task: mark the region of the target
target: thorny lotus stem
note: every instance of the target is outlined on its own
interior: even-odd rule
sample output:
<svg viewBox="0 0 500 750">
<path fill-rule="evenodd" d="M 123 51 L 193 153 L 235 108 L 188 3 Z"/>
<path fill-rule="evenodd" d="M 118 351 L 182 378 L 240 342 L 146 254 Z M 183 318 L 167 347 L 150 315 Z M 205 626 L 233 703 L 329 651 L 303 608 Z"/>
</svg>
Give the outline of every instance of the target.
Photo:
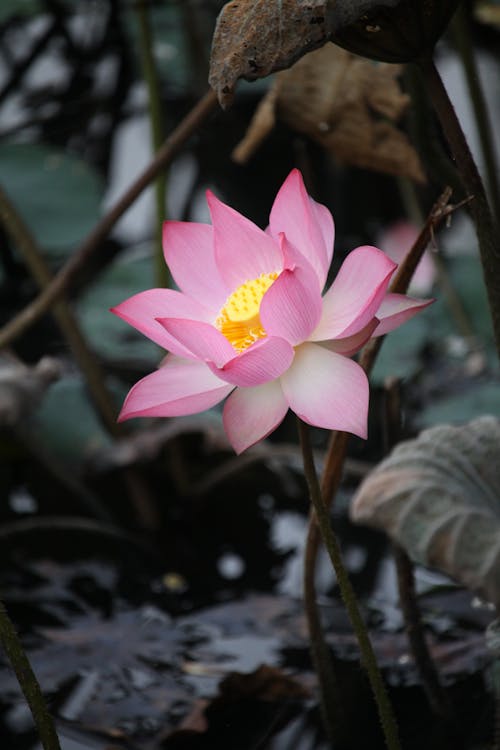
<svg viewBox="0 0 500 750">
<path fill-rule="evenodd" d="M 354 591 L 343 563 L 339 544 L 333 530 L 327 505 L 323 499 L 315 467 L 314 460 L 309 438 L 309 429 L 299 418 L 298 427 L 303 457 L 304 469 L 312 505 L 323 542 L 328 553 L 335 571 L 340 591 L 359 644 L 363 664 L 366 670 L 375 699 L 387 747 L 391 750 L 401 750 L 397 725 L 391 704 L 383 681 L 366 627 L 359 609 Z"/>
<path fill-rule="evenodd" d="M 69 290 L 82 269 L 100 248 L 101 244 L 116 223 L 143 191 L 167 165 L 169 165 L 182 146 L 207 118 L 217 105 L 217 97 L 210 89 L 199 101 L 167 138 L 153 160 L 98 223 L 60 271 L 56 275 L 39 296 L 28 305 L 14 318 L 0 330 L 0 349 L 9 344 L 38 320 L 63 293 Z"/>
<path fill-rule="evenodd" d="M 148 10 L 148 6 L 144 0 L 138 0 L 136 6 L 143 75 L 147 86 L 152 147 L 155 154 L 160 149 L 163 138 L 163 121 L 161 107 L 161 100 L 159 79 L 153 51 L 154 42 Z M 171 281 L 167 265 L 164 260 L 162 246 L 162 228 L 165 217 L 166 201 L 166 171 L 161 171 L 156 178 L 155 184 L 156 218 L 155 245 L 155 272 L 157 285 L 161 287 L 169 286 Z"/>
<path fill-rule="evenodd" d="M 308 621 L 308 628 L 312 661 L 318 680 L 321 712 L 324 725 L 329 740 L 333 748 L 344 733 L 344 722 L 342 718 L 345 714 L 342 704 L 342 697 L 336 676 L 331 652 L 325 639 L 321 619 L 321 614 L 316 602 L 316 592 L 314 582 L 308 579 L 315 574 L 315 560 L 317 545 L 309 542 L 310 535 L 318 535 L 319 542 L 319 530 L 313 507 L 311 508 L 306 543 L 306 554 L 303 571 L 304 606 Z M 308 559 L 306 555 L 312 555 L 313 559 Z"/>
<path fill-rule="evenodd" d="M 500 220 L 500 192 L 498 179 L 497 162 L 493 141 L 490 118 L 487 109 L 478 69 L 470 36 L 470 26 L 465 5 L 461 3 L 454 17 L 452 24 L 453 37 L 463 65 L 465 76 L 477 126 L 489 191 L 495 218 L 498 224 Z"/>
<path fill-rule="evenodd" d="M 304 595 L 305 609 L 311 640 L 311 650 L 314 663 L 318 663 L 327 648 L 324 637 L 319 610 L 317 605 L 315 580 L 316 562 L 321 538 L 314 514 L 311 514 L 306 541 L 304 561 Z M 459 206 L 449 206 L 448 202 L 451 196 L 451 190 L 446 188 L 433 207 L 414 245 L 399 268 L 391 285 L 390 292 L 405 293 L 412 276 L 439 223 L 453 212 Z M 322 496 L 327 506 L 331 504 L 340 482 L 349 436 L 343 432 L 333 432 L 328 447 L 321 487 Z M 360 359 L 360 365 L 370 374 L 383 341 L 383 336 L 371 340 L 363 349 Z M 335 677 L 324 676 L 331 664 L 326 663 L 318 674 L 320 685 L 320 691 L 328 692 Z"/>
<path fill-rule="evenodd" d="M 432 58 L 425 58 L 418 63 L 430 97 L 455 160 L 456 166 L 466 193 L 473 198 L 470 204 L 470 210 L 477 233 L 484 278 L 491 312 L 497 351 L 500 358 L 500 237 L 492 216 L 483 184 L 455 111 Z"/>
<path fill-rule="evenodd" d="M 52 718 L 48 711 L 38 682 L 33 672 L 28 659 L 20 642 L 19 638 L 2 602 L 0 602 L 0 642 L 7 655 L 32 714 L 44 750 L 61 750 L 59 740 L 57 736 Z"/>
</svg>

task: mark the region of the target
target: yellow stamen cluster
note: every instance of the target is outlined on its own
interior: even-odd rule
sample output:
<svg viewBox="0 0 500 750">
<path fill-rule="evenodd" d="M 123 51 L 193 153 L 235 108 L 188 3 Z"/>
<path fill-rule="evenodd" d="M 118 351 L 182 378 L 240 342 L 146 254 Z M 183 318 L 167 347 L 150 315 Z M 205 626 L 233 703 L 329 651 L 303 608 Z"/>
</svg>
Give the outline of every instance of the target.
<svg viewBox="0 0 500 750">
<path fill-rule="evenodd" d="M 259 316 L 260 304 L 265 293 L 277 278 L 278 273 L 261 274 L 258 278 L 246 282 L 240 286 L 230 295 L 216 320 L 215 325 L 238 352 L 242 352 L 253 343 L 266 335 Z"/>
</svg>

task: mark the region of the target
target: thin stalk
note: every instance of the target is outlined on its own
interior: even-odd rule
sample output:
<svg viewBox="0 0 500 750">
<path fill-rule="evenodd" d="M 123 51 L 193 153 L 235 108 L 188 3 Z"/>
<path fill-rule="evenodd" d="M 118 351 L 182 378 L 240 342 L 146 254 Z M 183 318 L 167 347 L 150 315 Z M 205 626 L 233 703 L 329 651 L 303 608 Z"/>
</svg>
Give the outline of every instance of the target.
<svg viewBox="0 0 500 750">
<path fill-rule="evenodd" d="M 53 312 L 55 318 L 84 375 L 93 400 L 103 423 L 111 435 L 118 436 L 121 431 L 116 421 L 116 413 L 113 402 L 113 398 L 106 385 L 104 374 L 97 359 L 89 347 L 83 335 L 71 310 L 65 301 L 61 299 L 54 305 Z M 15 208 L 5 191 L 0 187 L 0 220 L 11 237 L 24 260 L 38 286 L 43 290 L 51 283 L 52 275 L 31 232 Z"/>
<path fill-rule="evenodd" d="M 0 602 L 0 640 L 2 647 L 6 653 L 30 709 L 44 750 L 61 750 L 59 741 L 52 718 L 48 711 L 41 689 L 19 639 L 13 624 L 8 615 L 3 602 Z"/>
<path fill-rule="evenodd" d="M 305 610 L 311 641 L 311 651 L 314 664 L 319 663 L 327 648 L 325 640 L 316 596 L 315 575 L 317 558 L 321 537 L 314 513 L 311 513 L 306 541 L 304 560 L 304 594 Z M 435 230 L 441 221 L 451 214 L 456 207 L 447 205 L 452 191 L 447 187 L 433 207 L 413 247 L 399 268 L 389 290 L 396 293 L 404 293 L 419 262 Z M 332 432 L 324 466 L 321 487 L 322 496 L 328 506 L 332 503 L 340 482 L 347 449 L 349 435 L 344 432 Z M 369 375 L 383 342 L 383 336 L 371 340 L 364 348 L 360 357 L 360 364 Z M 332 694 L 335 677 L 328 673 L 334 666 L 328 662 L 322 662 L 322 667 L 318 674 L 320 685 L 320 691 L 327 695 Z"/>
<path fill-rule="evenodd" d="M 343 736 L 344 728 L 342 698 L 335 671 L 330 649 L 326 641 L 322 624 L 320 610 L 316 602 L 316 593 L 314 583 L 307 579 L 315 573 L 315 559 L 308 560 L 307 555 L 315 555 L 315 551 L 320 540 L 320 534 L 313 508 L 311 511 L 306 546 L 306 556 L 303 569 L 304 607 L 308 622 L 311 656 L 319 686 L 320 708 L 325 729 L 329 740 L 332 746 Z M 311 540 L 311 535 L 319 539 Z"/>
<path fill-rule="evenodd" d="M 430 652 L 426 641 L 415 589 L 414 566 L 404 549 L 398 545 L 394 543 L 393 552 L 397 575 L 400 606 L 404 617 L 406 631 L 411 650 L 422 684 L 423 689 L 434 712 L 451 727 L 453 726 L 453 710 L 447 694 L 441 684 L 436 666 Z"/>
<path fill-rule="evenodd" d="M 104 374 L 97 359 L 89 347 L 70 308 L 62 298 L 53 305 L 53 314 L 84 376 L 94 404 L 105 428 L 112 437 L 117 438 L 124 434 L 123 426 L 117 423 L 113 397 L 107 388 Z M 0 220 L 5 226 L 16 245 L 37 284 L 43 289 L 50 287 L 53 277 L 30 231 L 16 210 L 5 192 L 0 189 Z M 158 518 L 154 504 L 146 485 L 136 470 L 130 467 L 124 470 L 124 477 L 131 500 L 137 515 L 138 524 L 144 529 L 150 530 L 158 528 Z"/>
<path fill-rule="evenodd" d="M 208 63 L 206 39 L 204 32 L 205 26 L 203 15 L 204 11 L 202 5 L 196 0 L 181 0 L 178 4 L 183 17 L 183 22 L 185 41 L 189 56 L 189 65 L 191 84 L 194 91 L 198 92 L 202 91 L 208 78 Z"/>
<path fill-rule="evenodd" d="M 154 43 L 149 14 L 147 0 L 137 0 L 136 8 L 139 31 L 139 39 L 143 74 L 147 88 L 152 147 L 153 154 L 159 150 L 164 137 L 164 132 L 159 77 L 154 57 L 153 48 Z M 155 272 L 156 282 L 159 287 L 171 286 L 171 279 L 163 256 L 162 243 L 162 228 L 166 210 L 166 199 L 167 181 L 166 170 L 162 170 L 155 179 L 156 220 L 155 241 Z"/>
<path fill-rule="evenodd" d="M 328 508 L 323 499 L 314 463 L 313 453 L 310 444 L 308 427 L 299 418 L 298 426 L 305 473 L 311 501 L 324 545 L 328 553 L 335 571 L 342 598 L 358 641 L 364 666 L 367 672 L 371 688 L 377 705 L 379 717 L 387 747 L 391 750 L 401 750 L 397 725 L 395 717 L 377 662 L 376 657 L 347 572 L 343 563 L 339 544 L 332 528 Z"/>
<path fill-rule="evenodd" d="M 453 190 L 455 195 L 462 197 L 463 187 L 459 176 L 443 145 L 439 124 L 436 120 L 434 111 L 429 99 L 424 82 L 417 67 L 413 65 L 406 65 L 403 72 L 405 89 L 410 96 L 412 105 L 407 116 L 407 122 L 411 138 L 428 175 L 432 183 L 439 185 L 449 185 Z"/>
<path fill-rule="evenodd" d="M 150 183 L 154 180 L 161 170 L 168 166 L 188 139 L 208 117 L 217 106 L 217 95 L 210 89 L 198 102 L 166 139 L 151 162 L 96 225 L 68 261 L 53 278 L 41 294 L 0 330 L 0 349 L 8 345 L 39 319 L 61 295 L 69 291 L 83 268 L 99 250 L 102 243 L 116 223 Z"/>
<path fill-rule="evenodd" d="M 494 701 L 495 700 L 494 711 L 493 743 L 490 750 L 500 750 L 500 620 L 497 618 L 490 623 L 486 629 L 485 638 L 486 643 L 491 659 L 490 678 Z"/>
<path fill-rule="evenodd" d="M 317 602 L 315 577 L 317 556 L 321 540 L 321 535 L 314 511 L 311 507 L 305 546 L 303 576 L 303 588 L 304 606 L 308 627 L 312 660 L 318 677 L 321 709 L 327 733 L 331 741 L 340 741 L 345 726 L 340 717 L 344 715 L 341 692 L 338 686 L 334 666 L 321 622 L 321 614 Z M 323 493 L 323 497 L 332 497 L 335 493 L 340 481 L 348 444 L 348 434 L 344 432 L 333 432 L 327 456 L 335 455 L 337 460 L 326 463 L 321 487 L 327 487 L 329 495 Z"/>
<path fill-rule="evenodd" d="M 468 343 L 470 349 L 480 352 L 481 347 L 479 343 L 471 320 L 456 289 L 447 267 L 438 251 L 434 247 L 434 251 L 430 254 L 436 273 L 438 286 L 443 295 L 445 302 L 456 325 L 458 332 Z M 408 178 L 399 178 L 398 183 L 403 203 L 410 218 L 417 225 L 423 223 L 423 215 L 418 200 L 417 193 L 413 184 Z"/>
<path fill-rule="evenodd" d="M 470 204 L 470 209 L 477 233 L 481 260 L 493 325 L 497 352 L 500 358 L 500 237 L 492 216 L 483 184 L 453 106 L 432 58 L 424 58 L 418 64 L 431 100 L 439 119 L 444 133 L 447 139 L 466 193 L 473 198 Z"/>
<path fill-rule="evenodd" d="M 493 140 L 490 120 L 472 45 L 470 37 L 469 22 L 465 5 L 461 4 L 455 14 L 452 24 L 453 38 L 463 66 L 468 90 L 474 113 L 481 147 L 490 197 L 496 222 L 500 222 L 500 191 L 498 179 L 498 168 Z"/>
<path fill-rule="evenodd" d="M 453 713 L 451 703 L 441 684 L 438 671 L 427 644 L 416 592 L 414 566 L 403 547 L 393 543 L 393 555 L 396 568 L 400 606 L 403 614 L 408 641 L 426 696 L 433 711 L 451 727 Z M 390 377 L 385 380 L 385 404 L 383 425 L 384 429 L 384 451 L 386 455 L 401 439 L 401 385 L 398 378 Z"/>
</svg>

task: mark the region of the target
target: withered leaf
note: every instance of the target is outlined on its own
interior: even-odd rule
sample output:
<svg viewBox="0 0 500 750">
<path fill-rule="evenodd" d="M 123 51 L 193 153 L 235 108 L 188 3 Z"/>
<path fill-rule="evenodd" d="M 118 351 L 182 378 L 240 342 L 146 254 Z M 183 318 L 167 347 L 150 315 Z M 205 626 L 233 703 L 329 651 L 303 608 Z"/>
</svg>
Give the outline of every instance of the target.
<svg viewBox="0 0 500 750">
<path fill-rule="evenodd" d="M 328 39 L 327 8 L 329 0 L 243 0 L 235 0 L 226 5 L 219 16 L 213 38 L 209 82 L 218 95 L 222 107 L 228 106 L 231 102 L 236 82 L 240 78 L 254 80 L 290 66 L 303 54 L 324 44 Z"/>
<path fill-rule="evenodd" d="M 417 439 L 400 443 L 386 459 L 364 480 L 354 499 L 351 515 L 355 521 L 382 528 L 403 547 L 414 561 L 439 569 L 498 606 L 500 602 L 500 468 L 498 460 L 498 446 L 500 442 L 500 421 L 493 417 L 485 416 L 461 426 L 442 425 L 423 431 Z"/>
<path fill-rule="evenodd" d="M 17 425 L 33 411 L 41 400 L 46 390 L 61 374 L 61 367 L 58 361 L 47 356 L 42 358 L 35 366 L 29 367 L 17 359 L 11 358 L 3 354 L 0 358 L 0 427 L 8 426 L 12 427 Z"/>
<path fill-rule="evenodd" d="M 409 103 L 409 97 L 401 91 L 397 78 L 400 72 L 400 66 L 372 63 L 331 44 L 306 55 L 289 70 L 279 73 L 273 86 L 261 102 L 245 137 L 233 153 L 233 158 L 240 163 L 245 162 L 274 126 L 277 117 L 291 128 L 306 135 L 319 143 L 340 162 L 385 173 L 409 177 L 420 182 L 425 179 L 419 157 L 404 132 L 396 126 Z"/>
<path fill-rule="evenodd" d="M 426 0 L 420 3 L 413 0 L 234 0 L 224 7 L 219 17 L 213 39 L 209 81 L 216 92 L 223 107 L 230 103 L 236 82 L 240 78 L 254 80 L 290 66 L 304 54 L 323 45 L 326 41 L 333 41 L 351 51 L 373 59 L 389 62 L 408 62 L 430 53 L 458 4 L 459 0 Z"/>
</svg>

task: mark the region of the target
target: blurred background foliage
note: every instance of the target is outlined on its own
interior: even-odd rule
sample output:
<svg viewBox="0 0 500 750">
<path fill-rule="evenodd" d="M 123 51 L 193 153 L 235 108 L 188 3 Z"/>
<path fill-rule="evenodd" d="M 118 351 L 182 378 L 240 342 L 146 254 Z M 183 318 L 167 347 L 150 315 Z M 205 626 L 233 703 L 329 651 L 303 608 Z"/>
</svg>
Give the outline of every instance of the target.
<svg viewBox="0 0 500 750">
<path fill-rule="evenodd" d="M 154 231 L 158 218 L 151 186 L 125 214 L 80 273 L 65 299 L 66 321 L 46 314 L 0 354 L 0 533 L 3 568 L 0 585 L 19 628 L 41 644 L 40 624 L 72 628 L 69 612 L 76 607 L 91 617 L 104 599 L 109 612 L 151 601 L 171 615 L 247 595 L 251 590 L 300 595 L 300 578 L 291 570 L 302 547 L 293 523 L 304 529 L 307 506 L 292 420 L 287 419 L 268 442 L 236 460 L 225 441 L 218 410 L 185 420 L 139 421 L 118 429 L 113 420 L 130 385 L 157 365 L 164 354 L 108 311 L 130 295 L 158 284 Z M 5 220 L 0 225 L 0 325 L 8 323 L 73 255 L 96 224 L 153 156 L 139 11 L 146 14 L 158 84 L 162 134 L 166 137 L 207 90 L 210 43 L 222 0 L 165 0 L 141 5 L 123 0 L 3 0 L 0 7 L 0 188 L 25 225 L 45 270 L 37 276 Z M 398 220 L 419 224 L 453 174 L 447 148 L 413 71 L 401 68 L 396 81 L 408 102 L 396 124 L 420 157 L 424 181 L 352 163 L 344 152 L 333 152 L 282 109 L 276 109 L 272 126 L 244 164 L 235 162 L 230 154 L 246 135 L 256 111 L 275 85 L 276 77 L 239 85 L 234 105 L 207 118 L 168 169 L 162 218 L 207 221 L 204 192 L 207 188 L 264 227 L 274 195 L 292 166 L 301 168 L 311 195 L 332 209 L 336 224 L 335 268 L 356 245 L 372 244 Z M 465 208 L 437 235 L 429 253 L 437 259 L 433 307 L 388 337 L 374 372 L 369 441 L 352 443 L 348 465 L 348 488 L 384 453 L 381 421 L 384 380 L 390 375 L 402 379 L 405 435 L 439 422 L 459 422 L 499 410 L 498 367 L 476 243 Z M 467 33 L 476 55 L 492 123 L 500 116 L 499 66 L 500 2 L 466 2 Z M 482 158 L 454 26 L 437 47 L 437 58 L 477 155 Z M 382 560 L 380 536 L 367 532 L 369 547 L 355 576 L 360 592 L 369 593 Z M 39 559 L 112 558 L 117 580 L 109 581 L 106 567 L 72 569 L 63 583 L 58 565 L 40 568 Z M 33 730 L 8 719 L 19 697 L 0 692 L 5 742 L 22 735 L 25 747 L 33 747 Z M 82 665 L 77 663 L 73 676 L 48 677 L 58 706 Z M 345 501 L 338 512 L 346 551 L 361 546 L 344 515 Z M 48 355 L 56 362 L 57 376 L 39 374 L 36 363 Z M 123 730 L 125 738 L 158 735 L 142 726 Z M 318 429 L 313 438 L 321 462 L 327 436 Z M 376 124 L 390 119 L 362 101 Z M 66 608 L 57 599 L 57 586 L 69 593 Z M 89 727 L 93 718 L 84 715 L 85 704 L 77 716 Z M 309 106 L 307 85 L 298 109 Z M 387 620 L 387 600 L 376 617 Z M 336 590 L 329 580 L 322 589 L 329 595 Z M 171 727 L 184 713 L 172 710 Z M 483 665 L 481 653 L 468 673 Z M 379 579 L 378 597 L 388 589 Z"/>
</svg>

